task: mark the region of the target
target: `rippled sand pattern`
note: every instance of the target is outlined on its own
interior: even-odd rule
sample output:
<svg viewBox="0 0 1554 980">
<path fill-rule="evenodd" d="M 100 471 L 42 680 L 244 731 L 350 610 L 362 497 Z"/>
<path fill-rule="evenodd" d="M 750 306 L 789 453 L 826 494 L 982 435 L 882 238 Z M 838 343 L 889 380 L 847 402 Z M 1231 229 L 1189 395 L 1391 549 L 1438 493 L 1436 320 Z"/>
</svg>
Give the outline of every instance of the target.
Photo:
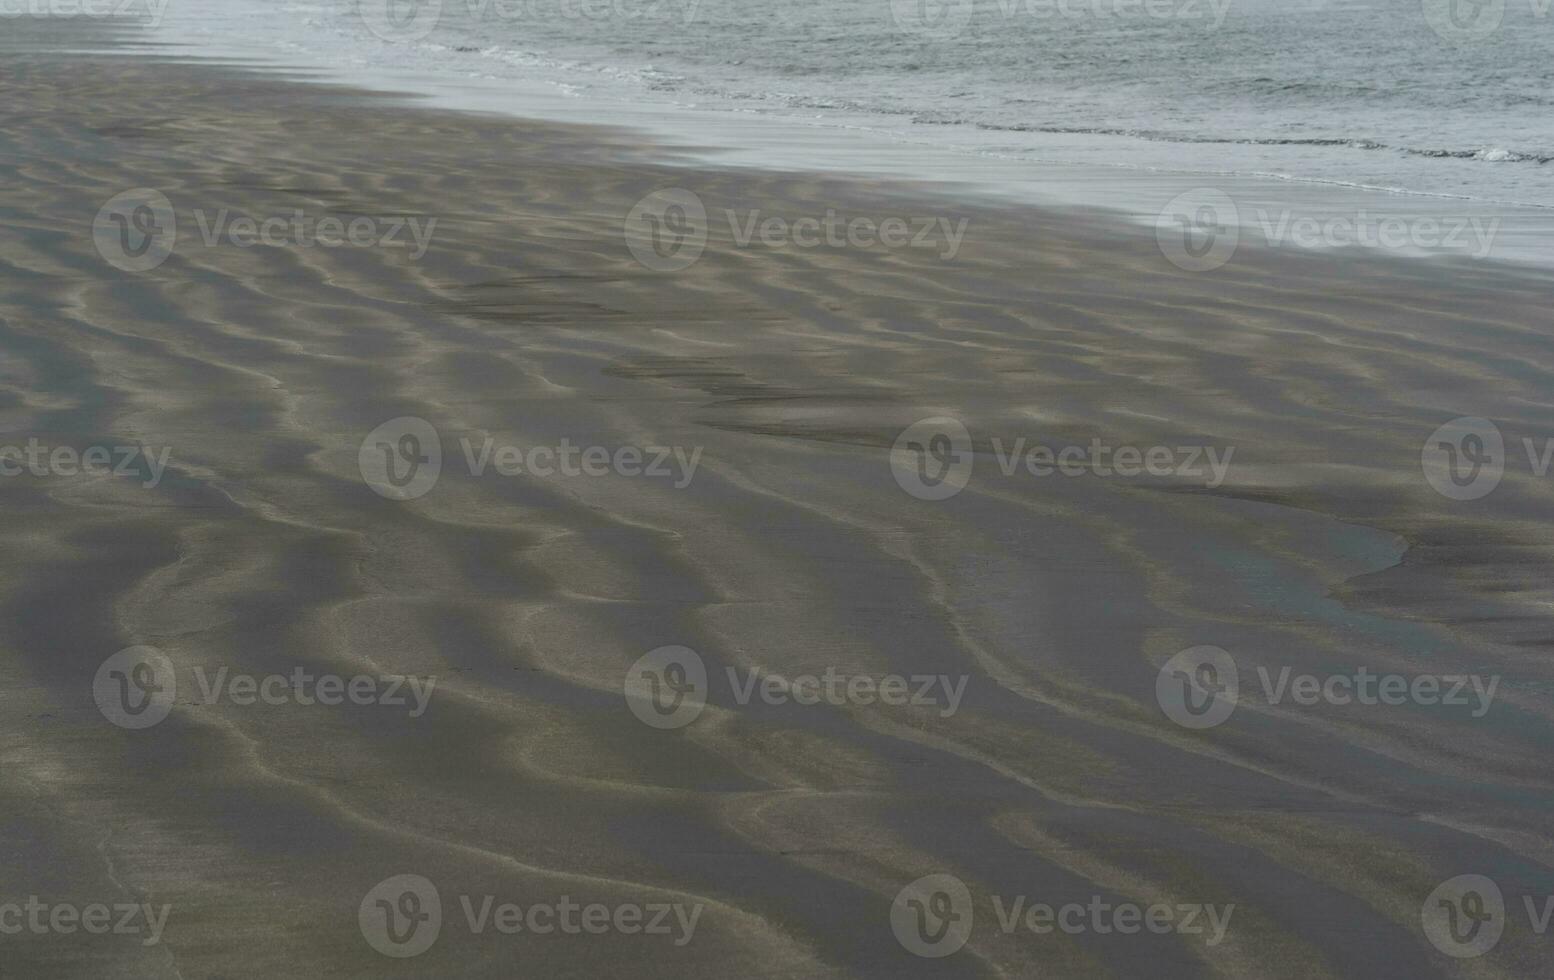
<svg viewBox="0 0 1554 980">
<path fill-rule="evenodd" d="M 1150 229 L 849 180 L 662 167 L 628 135 L 408 110 L 389 99 L 146 61 L 8 56 L 0 66 L 0 444 L 167 446 L 169 471 L 154 489 L 126 476 L 1 478 L 0 899 L 170 903 L 165 936 L 150 947 L 121 936 L 0 935 L 0 974 L 33 977 L 578 976 L 1523 977 L 1547 973 L 1553 943 L 1514 920 L 1491 957 L 1448 960 L 1421 933 L 1420 906 L 1438 883 L 1463 872 L 1494 876 L 1512 904 L 1554 891 L 1550 479 L 1513 464 L 1492 496 L 1459 503 L 1435 493 L 1420 471 L 1424 439 L 1456 415 L 1496 419 L 1511 449 L 1554 435 L 1550 278 L 1501 268 L 1243 250 L 1223 270 L 1189 275 L 1163 260 Z M 1199 732 L 1171 723 L 1154 700 L 1159 666 L 1200 643 L 1232 651 L 1250 688 L 1256 669 L 1502 675 L 1494 710 L 1243 703 L 1230 723 Z M 91 694 L 103 658 L 135 643 L 157 647 L 179 670 L 435 677 L 429 709 L 206 703 L 191 684 L 162 725 L 136 732 L 106 723 Z M 703 903 L 694 938 L 470 934 L 459 895 L 518 902 Z M 739 247 L 723 213 L 945 216 L 970 223 L 953 261 L 926 249 Z M 1115 903 L 1235 903 L 1227 936 L 1004 933 L 991 897 L 1086 903 L 1095 894 Z M 702 447 L 694 480 L 471 475 L 458 440 L 504 444 Z M 1233 446 L 1226 480 L 1003 475 L 994 450 L 1021 437 L 1048 445 Z M 961 706 L 737 704 L 723 678 L 727 670 L 967 676 Z M 435 217 L 430 249 L 206 245 L 191 214 Z M 714 675 L 706 713 L 682 730 L 649 729 L 625 707 L 625 670 L 651 648 L 691 646 Z M 166 193 L 180 217 L 178 248 L 155 271 L 119 272 L 93 249 L 92 218 L 109 197 L 138 186 Z M 944 960 L 913 957 L 892 934 L 890 904 L 904 884 L 934 872 L 956 875 L 975 895 L 976 925 L 965 948 Z M 654 272 L 633 259 L 621 229 L 634 201 L 665 186 L 694 190 L 712 216 L 706 253 L 683 272 Z M 358 930 L 358 905 L 374 884 L 404 872 L 437 882 L 446 921 L 432 950 L 403 961 L 375 953 Z M 436 489 L 415 501 L 385 500 L 362 481 L 356 451 L 369 430 L 400 415 L 435 425 L 447 458 Z M 968 487 L 945 501 L 915 500 L 892 477 L 891 443 L 914 420 L 942 414 L 966 423 L 978 452 Z"/>
</svg>

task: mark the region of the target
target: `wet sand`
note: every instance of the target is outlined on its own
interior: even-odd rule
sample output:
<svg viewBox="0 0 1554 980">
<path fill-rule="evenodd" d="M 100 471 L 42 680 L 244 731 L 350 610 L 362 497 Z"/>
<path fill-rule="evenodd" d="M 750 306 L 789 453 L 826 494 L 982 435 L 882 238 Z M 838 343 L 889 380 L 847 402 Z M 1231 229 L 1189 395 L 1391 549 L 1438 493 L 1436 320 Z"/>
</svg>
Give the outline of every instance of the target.
<svg viewBox="0 0 1554 980">
<path fill-rule="evenodd" d="M 416 110 L 393 98 L 171 62 L 51 53 L 6 57 L 0 128 L 0 445 L 167 447 L 162 479 L 25 474 L 0 479 L 0 900 L 169 905 L 160 940 L 47 932 L 0 935 L 0 974 L 33 977 L 871 976 L 1516 977 L 1546 971 L 1554 955 L 1517 915 L 1523 896 L 1553 893 L 1550 487 L 1518 450 L 1554 435 L 1551 275 L 1482 263 L 1240 249 L 1225 267 L 1196 275 L 1166 262 L 1152 233 L 1097 214 L 1018 208 L 837 175 L 733 172 L 677 164 L 630 134 Z M 1230 650 L 1249 690 L 1257 669 L 1499 675 L 1493 709 L 1241 702 L 1229 722 L 1201 731 L 1173 724 L 1155 700 L 1160 666 L 1198 644 Z M 472 933 L 459 901 L 701 905 L 694 937 Z M 722 214 L 966 219 L 959 249 L 740 245 Z M 726 669 L 965 678 L 959 705 L 737 703 Z M 472 474 L 459 440 L 499 445 L 699 448 L 694 478 Z M 1225 935 L 1004 932 L 998 914 L 1015 895 L 1056 905 L 1234 903 Z M 1047 445 L 1233 448 L 1223 480 L 1167 476 L 1003 474 L 998 456 L 1019 438 Z M 240 673 L 435 678 L 424 714 L 384 704 L 205 703 L 194 677 Z M 205 244 L 194 216 L 234 215 L 436 220 L 428 248 Z M 1513 917 L 1491 954 L 1457 961 L 1423 935 L 1419 910 L 1437 884 L 1467 872 L 1497 880 Z M 1456 416 L 1495 419 L 1512 461 L 1489 497 L 1452 501 L 1424 479 L 1420 447 Z M 637 658 L 667 644 L 695 649 L 712 676 L 703 713 L 684 728 L 653 729 L 629 709 L 622 685 Z M 943 959 L 914 956 L 892 933 L 891 904 L 906 884 L 935 873 L 967 883 L 976 913 L 966 947 Z M 917 499 L 898 484 L 891 446 L 914 421 L 946 415 L 966 425 L 977 454 L 966 488 L 945 500 Z M 115 269 L 93 244 L 98 208 L 133 187 L 166 194 L 180 222 L 173 253 L 144 273 Z M 163 722 L 137 731 L 108 722 L 92 695 L 103 660 L 136 644 L 160 650 L 178 674 L 178 697 Z M 672 273 L 639 262 L 622 228 L 637 201 L 665 187 L 694 191 L 712 218 L 700 260 Z M 363 479 L 358 450 L 375 427 L 406 416 L 435 427 L 445 456 L 436 487 L 415 499 L 387 499 Z M 438 941 L 414 958 L 380 955 L 358 925 L 364 896 L 401 873 L 436 883 L 444 917 Z"/>
</svg>

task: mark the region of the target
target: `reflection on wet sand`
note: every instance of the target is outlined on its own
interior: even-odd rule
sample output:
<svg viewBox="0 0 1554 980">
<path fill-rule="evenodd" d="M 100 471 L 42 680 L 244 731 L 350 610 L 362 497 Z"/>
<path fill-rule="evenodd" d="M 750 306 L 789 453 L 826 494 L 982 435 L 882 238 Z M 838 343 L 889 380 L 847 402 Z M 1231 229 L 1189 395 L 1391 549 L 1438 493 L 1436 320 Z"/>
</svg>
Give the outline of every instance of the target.
<svg viewBox="0 0 1554 980">
<path fill-rule="evenodd" d="M 1086 214 L 1015 209 L 841 178 L 662 167 L 626 135 L 408 110 L 387 99 L 169 64 L 25 57 L 0 68 L 11 94 L 0 239 L 0 442 L 170 447 L 161 480 L 26 474 L 4 480 L 0 789 L 9 832 L 0 896 L 170 904 L 160 943 L 25 934 L 0 940 L 17 975 L 652 976 L 1525 976 L 1548 962 L 1547 943 L 1514 921 L 1490 958 L 1450 961 L 1420 931 L 1420 906 L 1440 882 L 1466 871 L 1492 876 L 1511 902 L 1554 890 L 1548 822 L 1550 483 L 1514 458 L 1491 496 L 1448 500 L 1420 472 L 1423 441 L 1457 415 L 1495 419 L 1513 447 L 1554 434 L 1548 277 L 1491 266 L 1243 250 L 1222 270 L 1190 275 L 1164 261 L 1150 233 Z M 966 218 L 953 261 L 931 249 L 742 246 L 715 220 L 700 259 L 676 273 L 644 268 L 621 233 L 634 202 L 666 186 L 692 190 L 708 211 Z M 1327 675 L 1373 673 L 1500 676 L 1491 709 L 1268 701 L 1258 672 Z M 501 902 L 698 905 L 694 938 L 476 932 L 465 911 Z M 436 219 L 429 246 L 305 247 L 203 242 L 194 215 L 292 215 Z M 194 678 L 230 673 L 436 678 L 426 710 L 203 698 Z M 1034 933 L 998 924 L 1016 895 L 1034 902 L 1234 906 L 1225 932 Z M 689 480 L 479 471 L 468 455 L 493 446 L 681 447 L 701 454 Z M 127 273 L 104 263 L 90 231 L 100 203 L 139 186 L 166 194 L 180 222 L 176 249 L 154 270 Z M 1003 471 L 1018 440 L 1050 447 L 1214 448 L 1228 464 L 1215 484 L 1200 475 Z M 444 917 L 439 941 L 414 959 L 379 956 L 358 927 L 363 895 L 400 873 L 435 882 Z M 965 882 L 976 914 L 963 950 L 941 960 L 912 955 L 892 932 L 892 903 L 907 883 L 939 873 Z M 1199 644 L 1231 654 L 1245 695 L 1225 723 L 1200 730 L 1173 723 L 1156 700 L 1161 665 Z M 108 724 L 90 696 L 102 661 L 132 644 L 159 650 L 178 679 L 165 721 L 138 731 Z M 661 646 L 689 647 L 707 668 L 706 705 L 682 728 L 645 726 L 622 698 L 628 667 Z M 937 501 L 905 493 L 890 464 L 900 432 L 928 416 L 964 424 L 974 455 L 964 490 Z M 358 450 L 376 426 L 407 416 L 430 424 L 443 450 L 435 487 L 394 500 L 364 483 Z M 963 678 L 960 700 L 737 698 L 740 683 L 808 676 Z"/>
</svg>

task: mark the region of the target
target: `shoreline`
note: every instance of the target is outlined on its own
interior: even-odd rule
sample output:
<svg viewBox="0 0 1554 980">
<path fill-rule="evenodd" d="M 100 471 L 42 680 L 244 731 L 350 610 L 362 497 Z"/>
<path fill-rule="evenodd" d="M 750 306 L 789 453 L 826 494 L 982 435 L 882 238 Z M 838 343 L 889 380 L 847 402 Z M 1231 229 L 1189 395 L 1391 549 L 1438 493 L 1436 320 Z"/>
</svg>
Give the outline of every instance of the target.
<svg viewBox="0 0 1554 980">
<path fill-rule="evenodd" d="M 627 130 L 691 166 L 816 173 L 917 184 L 1003 204 L 1100 209 L 1145 227 L 1197 210 L 1197 199 L 1178 203 L 1177 197 L 1211 189 L 1226 196 L 1234 206 L 1216 219 L 1238 227 L 1243 239 L 1294 251 L 1372 249 L 1416 259 L 1471 257 L 1547 269 L 1554 267 L 1554 205 L 1540 205 L 1293 175 L 1134 167 L 1118 159 L 1102 163 L 998 155 L 951 144 L 935 145 L 843 122 L 704 109 L 628 98 L 621 92 L 575 97 L 559 82 L 408 67 L 391 69 L 291 47 L 281 50 L 229 37 L 213 42 L 197 28 L 198 18 L 175 29 L 165 24 L 143 35 L 151 52 L 167 44 L 197 62 L 219 64 L 238 58 L 250 70 L 393 95 L 411 106 L 565 124 L 575 123 Z M 1432 231 L 1435 220 L 1464 226 L 1461 234 Z M 1473 221 L 1494 229 L 1487 242 L 1471 234 Z M 1397 232 L 1378 227 L 1400 221 L 1409 227 Z"/>
<path fill-rule="evenodd" d="M 1418 927 L 1433 888 L 1467 870 L 1490 875 L 1512 897 L 1554 891 L 1546 748 L 1554 736 L 1545 627 L 1553 558 L 1545 479 L 1519 460 L 1482 500 L 1448 499 L 1420 468 L 1433 432 L 1457 415 L 1493 419 L 1510 447 L 1554 437 L 1547 299 L 1554 276 L 1503 264 L 1244 248 L 1199 274 L 1171 262 L 1152 232 L 1092 211 L 1025 207 L 834 174 L 720 169 L 667 161 L 635 133 L 409 108 L 390 96 L 195 65 L 33 53 L 0 64 L 10 92 L 0 262 L 13 289 L 0 302 L 0 445 L 168 447 L 154 482 L 66 471 L 0 477 L 5 608 L 0 637 L 0 786 L 17 846 L 1 864 L 0 901 L 142 902 L 163 912 L 157 938 L 0 936 L 5 963 L 33 976 L 511 976 L 514 962 L 540 975 L 747 976 L 1455 976 Z M 1177 652 L 1205 644 L 1231 652 L 1250 692 L 1260 669 L 1502 677 L 1486 715 L 1437 707 L 1244 702 L 1222 726 L 1193 731 L 1163 714 L 1156 680 Z M 1011 896 L 1042 903 L 1236 906 L 1223 933 L 1035 934 L 998 928 Z M 510 934 L 465 920 L 487 898 L 528 907 L 572 902 L 698 907 L 694 936 Z M 435 678 L 416 718 L 389 702 L 324 704 L 207 693 L 221 667 L 248 677 Z M 944 960 L 916 956 L 891 925 L 903 887 L 941 873 L 966 884 L 977 914 L 966 947 Z M 110 655 L 150 646 L 179 683 L 162 722 L 138 730 L 110 719 L 92 697 Z M 412 958 L 383 953 L 366 924 L 383 887 L 410 873 L 438 886 L 442 935 Z M 700 714 L 677 729 L 654 724 L 629 685 L 644 658 L 668 647 L 691 649 L 710 680 Z M 823 677 L 949 679 L 933 703 L 741 696 L 733 677 Z M 900 440 L 925 419 L 963 425 L 971 461 L 958 490 L 898 464 Z M 1547 941 L 1515 928 L 1485 962 L 1508 976 L 1544 968 Z M 437 441 L 438 470 L 373 471 L 383 445 L 426 459 Z M 177 226 L 165 253 L 115 243 L 167 219 Z M 669 191 L 708 215 L 693 257 Z"/>
</svg>

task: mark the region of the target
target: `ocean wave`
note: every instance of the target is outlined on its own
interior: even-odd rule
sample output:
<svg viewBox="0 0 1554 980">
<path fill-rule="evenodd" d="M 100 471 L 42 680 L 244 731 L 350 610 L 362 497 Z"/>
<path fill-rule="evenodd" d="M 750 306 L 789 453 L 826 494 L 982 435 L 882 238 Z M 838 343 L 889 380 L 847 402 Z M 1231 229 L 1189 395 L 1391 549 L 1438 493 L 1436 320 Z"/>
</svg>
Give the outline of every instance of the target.
<svg viewBox="0 0 1554 980">
<path fill-rule="evenodd" d="M 1349 137 L 1254 137 L 1162 132 L 1134 128 L 1057 126 L 1033 124 L 1002 124 L 955 118 L 915 114 L 912 121 L 916 124 L 941 126 L 964 125 L 991 132 L 1013 132 L 1061 135 L 1112 136 L 1132 138 L 1153 142 L 1186 144 L 1342 148 L 1367 151 L 1394 151 L 1405 155 L 1426 158 L 1472 160 L 1495 163 L 1523 163 L 1546 164 L 1554 161 L 1554 152 L 1517 151 L 1498 146 L 1481 147 L 1472 149 L 1422 148 L 1395 145 L 1369 139 Z"/>
<path fill-rule="evenodd" d="M 1487 147 L 1474 150 L 1415 149 L 1404 148 L 1402 152 L 1411 155 L 1429 158 L 1475 160 L 1492 163 L 1523 163 L 1546 164 L 1554 161 L 1554 154 L 1512 151 L 1501 147 Z"/>
</svg>

